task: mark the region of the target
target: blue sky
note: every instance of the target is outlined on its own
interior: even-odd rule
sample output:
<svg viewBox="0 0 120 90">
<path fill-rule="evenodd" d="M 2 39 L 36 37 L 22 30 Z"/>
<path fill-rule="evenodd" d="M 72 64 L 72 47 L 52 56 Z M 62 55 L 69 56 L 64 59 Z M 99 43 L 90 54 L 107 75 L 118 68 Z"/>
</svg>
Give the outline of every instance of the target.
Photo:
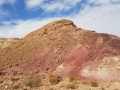
<svg viewBox="0 0 120 90">
<path fill-rule="evenodd" d="M 90 30 L 93 30 L 97 32 L 103 33 L 107 33 L 116 35 L 120 37 L 120 0 L 0 0 L 0 37 L 12 38 L 16 37 L 21 38 L 33 31 L 54 20 L 67 19 L 72 20 L 77 26 L 78 27 Z"/>
</svg>

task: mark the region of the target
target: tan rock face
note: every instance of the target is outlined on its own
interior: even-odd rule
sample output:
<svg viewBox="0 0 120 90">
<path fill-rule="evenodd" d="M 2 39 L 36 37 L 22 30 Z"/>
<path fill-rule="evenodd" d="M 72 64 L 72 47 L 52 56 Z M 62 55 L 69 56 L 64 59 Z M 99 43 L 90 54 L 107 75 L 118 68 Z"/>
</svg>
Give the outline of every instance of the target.
<svg viewBox="0 0 120 90">
<path fill-rule="evenodd" d="M 0 38 L 0 49 L 4 48 L 11 44 L 12 43 L 13 43 L 19 40 L 18 38 Z"/>
<path fill-rule="evenodd" d="M 11 73 L 9 72 L 17 71 L 18 73 L 27 74 L 44 74 L 53 73 L 57 74 L 70 76 L 74 76 L 80 79 L 87 79 L 110 80 L 117 79 L 113 77 L 115 77 L 120 76 L 119 66 L 120 64 L 120 39 L 119 37 L 107 34 L 97 33 L 93 31 L 87 30 L 82 29 L 75 26 L 72 21 L 63 19 L 65 20 L 63 20 L 55 21 L 50 23 L 35 31 L 29 34 L 25 37 L 17 42 L 0 51 L 0 58 L 1 62 L 0 63 L 0 70 L 7 72 Z"/>
</svg>

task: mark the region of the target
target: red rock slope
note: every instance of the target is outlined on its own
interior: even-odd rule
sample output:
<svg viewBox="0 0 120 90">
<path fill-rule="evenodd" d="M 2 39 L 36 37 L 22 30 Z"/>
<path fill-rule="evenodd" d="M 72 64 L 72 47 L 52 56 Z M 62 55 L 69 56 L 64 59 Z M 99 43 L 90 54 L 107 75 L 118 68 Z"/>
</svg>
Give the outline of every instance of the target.
<svg viewBox="0 0 120 90">
<path fill-rule="evenodd" d="M 52 73 L 64 75 L 71 75 L 80 78 L 107 80 L 120 79 L 120 38 L 116 36 L 107 34 L 97 33 L 96 32 L 82 29 L 75 26 L 72 21 L 63 19 L 65 20 L 54 21 L 31 33 L 27 35 L 27 36 L 15 43 L 0 51 L 0 61 L 1 59 L 0 66 L 0 70 L 7 71 L 5 72 L 17 71 L 18 73 L 27 74 L 41 74 Z"/>
</svg>

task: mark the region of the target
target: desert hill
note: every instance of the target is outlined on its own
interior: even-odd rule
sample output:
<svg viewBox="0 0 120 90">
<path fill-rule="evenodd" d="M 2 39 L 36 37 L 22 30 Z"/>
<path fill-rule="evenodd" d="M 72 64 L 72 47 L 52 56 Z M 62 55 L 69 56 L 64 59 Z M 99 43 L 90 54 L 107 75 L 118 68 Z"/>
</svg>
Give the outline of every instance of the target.
<svg viewBox="0 0 120 90">
<path fill-rule="evenodd" d="M 62 75 L 72 76 L 76 77 L 80 79 L 83 78 L 90 79 L 109 80 L 113 80 L 120 79 L 120 37 L 119 37 L 112 35 L 100 33 L 94 32 L 96 31 L 85 30 L 81 28 L 76 27 L 72 21 L 63 19 L 63 20 L 54 21 L 31 33 L 15 43 L 12 44 L 5 48 L 0 51 L 0 68 L 1 72 L 11 73 L 12 72 L 16 72 L 19 74 L 43 74 L 45 75 L 51 73 Z"/>
<path fill-rule="evenodd" d="M 18 38 L 0 38 L 0 49 L 4 48 L 11 44 L 12 43 L 13 43 L 19 40 Z"/>
</svg>

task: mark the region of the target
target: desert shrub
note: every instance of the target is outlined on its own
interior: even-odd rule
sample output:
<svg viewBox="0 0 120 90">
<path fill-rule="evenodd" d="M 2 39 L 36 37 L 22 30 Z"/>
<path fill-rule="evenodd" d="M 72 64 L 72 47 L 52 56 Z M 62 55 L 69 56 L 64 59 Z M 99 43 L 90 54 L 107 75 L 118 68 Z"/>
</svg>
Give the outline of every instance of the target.
<svg viewBox="0 0 120 90">
<path fill-rule="evenodd" d="M 51 88 L 47 89 L 50 90 L 55 90 L 57 89 Z"/>
<path fill-rule="evenodd" d="M 11 88 L 15 89 L 19 89 L 20 87 L 20 85 L 18 84 L 16 85 L 15 85 Z"/>
<path fill-rule="evenodd" d="M 41 82 L 42 82 L 40 77 L 29 77 L 25 79 L 24 82 L 25 85 L 31 87 L 36 87 L 40 86 Z"/>
<path fill-rule="evenodd" d="M 77 89 L 78 88 L 78 84 L 74 83 L 70 83 L 66 86 L 68 90 L 69 89 Z"/>
<path fill-rule="evenodd" d="M 4 80 L 0 79 L 0 84 L 4 82 L 2 81 Z"/>
<path fill-rule="evenodd" d="M 96 82 L 91 82 L 91 86 L 94 87 L 98 87 L 98 83 Z"/>
<path fill-rule="evenodd" d="M 70 76 L 69 79 L 70 82 L 72 82 L 76 80 L 73 76 Z"/>
<path fill-rule="evenodd" d="M 105 90 L 106 89 L 102 87 L 101 90 Z"/>
<path fill-rule="evenodd" d="M 83 85 L 87 85 L 90 84 L 86 81 L 83 81 L 82 83 Z"/>
<path fill-rule="evenodd" d="M 49 81 L 51 85 L 54 85 L 59 83 L 62 79 L 62 77 L 60 76 L 54 75 L 50 75 L 49 77 Z"/>
<path fill-rule="evenodd" d="M 16 82 L 15 81 L 19 80 L 19 78 L 12 77 L 11 76 L 10 81 Z"/>
</svg>

